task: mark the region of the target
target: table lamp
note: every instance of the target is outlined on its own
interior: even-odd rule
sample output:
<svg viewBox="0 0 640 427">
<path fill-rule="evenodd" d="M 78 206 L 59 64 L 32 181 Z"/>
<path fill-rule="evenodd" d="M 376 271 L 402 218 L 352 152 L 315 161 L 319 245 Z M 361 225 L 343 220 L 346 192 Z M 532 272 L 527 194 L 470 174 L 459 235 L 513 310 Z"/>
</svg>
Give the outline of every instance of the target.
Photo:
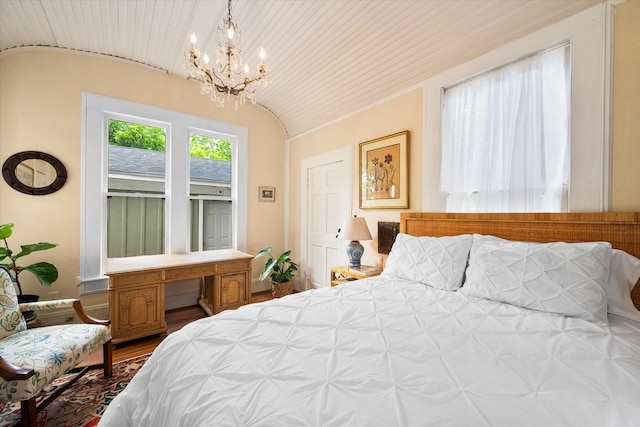
<svg viewBox="0 0 640 427">
<path fill-rule="evenodd" d="M 359 267 L 361 264 L 360 260 L 364 252 L 364 247 L 360 244 L 359 240 L 373 240 L 364 218 L 355 216 L 349 218 L 343 225 L 338 235 L 339 239 L 352 241 L 347 245 L 346 249 L 349 259 L 349 266 L 354 267 Z"/>
</svg>

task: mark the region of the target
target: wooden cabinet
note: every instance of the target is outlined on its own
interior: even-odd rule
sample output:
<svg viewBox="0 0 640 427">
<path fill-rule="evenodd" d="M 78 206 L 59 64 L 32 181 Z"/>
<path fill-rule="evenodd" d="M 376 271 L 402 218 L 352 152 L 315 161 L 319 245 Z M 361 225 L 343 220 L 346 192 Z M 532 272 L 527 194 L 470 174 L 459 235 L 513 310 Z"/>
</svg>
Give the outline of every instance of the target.
<svg viewBox="0 0 640 427">
<path fill-rule="evenodd" d="M 220 268 L 218 274 L 204 277 L 201 286 L 201 295 L 199 301 L 200 306 L 204 309 L 207 314 L 212 315 L 228 309 L 234 309 L 246 304 L 250 303 L 251 291 L 251 259 L 242 259 L 219 264 Z"/>
<path fill-rule="evenodd" d="M 142 337 L 166 332 L 164 292 L 164 284 L 171 281 L 194 278 L 201 278 L 201 294 L 198 302 L 208 315 L 212 315 L 227 309 L 234 309 L 251 302 L 251 261 L 254 256 L 235 250 L 215 250 L 184 254 L 169 254 L 109 259 L 106 274 L 109 278 L 109 293 L 111 328 L 113 344 Z"/>
<path fill-rule="evenodd" d="M 111 290 L 109 295 L 111 326 L 112 335 L 114 343 L 166 332 L 164 313 L 164 288 L 162 283 L 142 284 L 125 286 Z"/>
<path fill-rule="evenodd" d="M 357 267 L 343 266 L 331 268 L 331 274 L 330 281 L 332 287 L 350 281 L 362 279 L 364 278 L 377 276 L 381 273 L 380 269 L 374 267 L 361 265 L 363 266 Z"/>
</svg>

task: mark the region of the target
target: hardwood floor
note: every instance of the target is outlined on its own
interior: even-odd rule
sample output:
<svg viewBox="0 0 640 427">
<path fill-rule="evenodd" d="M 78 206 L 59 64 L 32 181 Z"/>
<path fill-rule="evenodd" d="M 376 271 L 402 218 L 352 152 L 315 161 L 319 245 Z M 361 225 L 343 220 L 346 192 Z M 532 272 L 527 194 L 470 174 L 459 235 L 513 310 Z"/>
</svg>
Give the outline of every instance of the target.
<svg viewBox="0 0 640 427">
<path fill-rule="evenodd" d="M 114 346 L 113 353 L 113 362 L 117 362 L 151 352 L 165 339 L 167 335 L 179 330 L 188 323 L 206 317 L 206 314 L 198 304 L 194 306 L 167 311 L 165 314 L 165 318 L 167 326 L 167 334 L 158 335 L 121 343 Z M 264 291 L 252 295 L 251 299 L 252 303 L 260 302 L 272 299 L 271 291 Z"/>
</svg>

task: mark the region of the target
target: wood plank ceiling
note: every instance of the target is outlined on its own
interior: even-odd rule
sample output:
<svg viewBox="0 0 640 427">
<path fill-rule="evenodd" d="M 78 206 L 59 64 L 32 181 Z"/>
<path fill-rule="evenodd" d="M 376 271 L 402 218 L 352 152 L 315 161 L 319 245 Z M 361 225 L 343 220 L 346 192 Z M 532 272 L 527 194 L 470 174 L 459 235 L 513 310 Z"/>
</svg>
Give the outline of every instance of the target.
<svg viewBox="0 0 640 427">
<path fill-rule="evenodd" d="M 288 137 L 295 137 L 415 86 L 432 76 L 502 45 L 602 2 L 602 0 L 234 0 L 232 14 L 244 37 L 243 57 L 252 67 L 256 64 L 260 47 L 264 46 L 272 75 L 271 85 L 257 90 L 258 103 L 268 109 L 281 121 Z M 154 67 L 186 78 L 183 64 L 191 33 L 195 32 L 199 39 L 198 46 L 212 55 L 215 51 L 216 31 L 227 11 L 226 0 L 0 0 L 0 56 L 28 46 L 47 46 L 121 58 Z M 194 81 L 194 91 L 200 90 Z"/>
</svg>

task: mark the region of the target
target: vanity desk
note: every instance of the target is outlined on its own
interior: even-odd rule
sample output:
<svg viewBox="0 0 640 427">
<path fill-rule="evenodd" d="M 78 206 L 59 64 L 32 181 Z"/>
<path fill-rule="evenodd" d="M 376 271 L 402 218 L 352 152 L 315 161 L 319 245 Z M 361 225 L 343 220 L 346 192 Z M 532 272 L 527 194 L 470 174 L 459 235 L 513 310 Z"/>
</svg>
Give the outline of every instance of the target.
<svg viewBox="0 0 640 427">
<path fill-rule="evenodd" d="M 111 323 L 111 331 L 114 344 L 147 336 L 166 332 L 165 313 L 164 286 L 166 282 L 187 279 L 200 278 L 200 297 L 198 302 L 208 315 L 212 315 L 224 310 L 237 308 L 250 302 L 251 292 L 251 267 L 252 255 L 232 249 L 223 249 L 182 254 L 164 254 L 108 259 L 106 274 L 109 278 L 109 307 Z"/>
</svg>

